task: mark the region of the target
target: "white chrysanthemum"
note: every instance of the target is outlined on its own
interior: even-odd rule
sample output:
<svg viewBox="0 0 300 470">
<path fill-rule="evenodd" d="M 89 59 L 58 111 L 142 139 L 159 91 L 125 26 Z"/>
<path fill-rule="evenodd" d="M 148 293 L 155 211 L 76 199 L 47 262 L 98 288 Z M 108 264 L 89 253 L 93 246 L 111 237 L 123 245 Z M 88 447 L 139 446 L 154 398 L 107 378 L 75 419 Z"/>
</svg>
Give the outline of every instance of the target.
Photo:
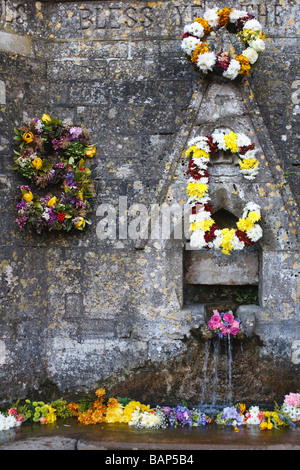
<svg viewBox="0 0 300 470">
<path fill-rule="evenodd" d="M 196 182 L 200 184 L 204 184 L 208 185 L 209 181 L 207 177 L 204 177 L 198 180 L 193 179 L 195 178 L 190 177 L 187 182 L 189 183 L 192 182 L 190 183 L 194 183 Z"/>
<path fill-rule="evenodd" d="M 240 158 L 243 159 L 254 159 L 256 158 L 256 154 L 258 151 L 258 149 L 251 149 L 247 151 L 244 155 L 240 155 Z"/>
<path fill-rule="evenodd" d="M 207 73 L 208 71 L 212 71 L 216 61 L 216 56 L 214 52 L 206 52 L 198 55 L 197 61 L 197 65 L 200 70 L 204 73 Z"/>
<path fill-rule="evenodd" d="M 248 213 L 251 212 L 259 212 L 260 215 L 261 211 L 261 207 L 257 204 L 251 201 L 245 205 L 244 210 L 242 217 L 243 218 L 247 217 Z"/>
<path fill-rule="evenodd" d="M 35 123 L 35 127 L 36 131 L 40 134 L 42 131 L 44 127 L 43 120 L 42 122 L 39 118 Z"/>
<path fill-rule="evenodd" d="M 252 169 L 244 169 L 240 170 L 244 178 L 250 181 L 255 179 L 258 173 L 258 167 L 256 167 Z"/>
<path fill-rule="evenodd" d="M 16 427 L 16 418 L 12 415 L 4 416 L 0 411 L 0 430 L 7 430 L 11 428 Z"/>
<path fill-rule="evenodd" d="M 207 142 L 207 138 L 205 137 L 200 136 L 194 138 L 189 141 L 188 146 L 190 147 L 194 145 L 199 149 L 203 150 L 208 153 L 210 152 L 210 148 Z"/>
<path fill-rule="evenodd" d="M 188 199 L 187 204 L 193 204 L 197 202 L 202 202 L 200 203 L 205 204 L 211 199 L 207 193 L 200 199 L 198 195 L 193 196 Z"/>
<path fill-rule="evenodd" d="M 254 242 L 255 242 L 261 238 L 263 233 L 262 228 L 257 224 L 255 224 L 251 229 L 247 231 L 247 236 Z"/>
<path fill-rule="evenodd" d="M 292 421 L 299 421 L 300 419 L 300 408 L 295 406 L 284 403 L 281 409 L 282 409 L 282 412 L 288 415 Z"/>
<path fill-rule="evenodd" d="M 185 53 L 191 56 L 197 46 L 201 42 L 200 39 L 190 36 L 191 37 L 184 38 L 181 43 L 181 47 L 184 52 Z"/>
<path fill-rule="evenodd" d="M 263 39 L 259 38 L 251 40 L 250 40 L 248 44 L 253 49 L 258 53 L 259 53 L 265 50 L 265 43 Z"/>
<path fill-rule="evenodd" d="M 203 230 L 194 230 L 190 238 L 190 245 L 191 247 L 200 249 L 206 246 L 206 242 L 204 237 L 205 233 Z"/>
<path fill-rule="evenodd" d="M 219 150 L 226 150 L 225 134 L 221 131 L 216 130 L 212 135 L 212 139 L 213 137 L 214 142 L 216 142 Z"/>
<path fill-rule="evenodd" d="M 246 30 L 262 30 L 262 27 L 260 23 L 255 19 L 249 19 L 244 25 L 243 29 Z"/>
<path fill-rule="evenodd" d="M 243 18 L 243 17 L 247 16 L 247 12 L 234 9 L 230 13 L 229 18 L 230 22 L 236 22 L 239 18 Z"/>
<path fill-rule="evenodd" d="M 231 239 L 231 243 L 234 250 L 240 250 L 244 249 L 244 243 L 238 239 L 238 237 L 234 234 Z"/>
<path fill-rule="evenodd" d="M 232 80 L 236 78 L 240 69 L 240 64 L 237 60 L 233 59 L 231 59 L 231 60 L 228 67 L 226 71 L 223 72 L 222 76 L 224 76 L 224 77 Z"/>
<path fill-rule="evenodd" d="M 140 408 L 137 406 L 131 416 L 131 418 L 128 424 L 131 426 L 136 426 L 140 419 Z"/>
<path fill-rule="evenodd" d="M 191 214 L 189 218 L 190 223 L 196 222 L 197 221 L 210 220 L 211 218 L 211 214 L 203 208 L 202 208 L 195 214 Z"/>
<path fill-rule="evenodd" d="M 249 146 L 251 143 L 251 139 L 250 141 L 249 137 L 242 133 L 237 133 L 237 138 L 236 142 L 238 147 L 240 148 L 244 146 Z"/>
<path fill-rule="evenodd" d="M 216 237 L 213 241 L 213 246 L 215 249 L 219 249 L 222 244 L 223 240 L 223 236 L 221 230 L 217 230 L 213 233 L 217 236 Z"/>
<path fill-rule="evenodd" d="M 210 160 L 204 157 L 199 157 L 201 158 L 193 158 L 194 163 L 198 166 L 197 167 L 203 170 L 206 170 L 208 166 L 209 161 Z"/>
<path fill-rule="evenodd" d="M 246 420 L 247 424 L 252 425 L 259 425 L 261 422 L 257 415 L 253 415 L 255 416 L 252 416 Z"/>
<path fill-rule="evenodd" d="M 208 9 L 205 13 L 203 17 L 209 24 L 212 27 L 214 27 L 218 25 L 218 23 L 219 17 L 217 13 L 218 11 L 218 8 Z"/>
<path fill-rule="evenodd" d="M 197 38 L 202 38 L 204 35 L 204 30 L 203 26 L 199 23 L 197 22 L 193 22 L 193 23 L 188 25 L 184 27 L 184 33 L 188 32 L 193 35 L 199 37 Z"/>
</svg>

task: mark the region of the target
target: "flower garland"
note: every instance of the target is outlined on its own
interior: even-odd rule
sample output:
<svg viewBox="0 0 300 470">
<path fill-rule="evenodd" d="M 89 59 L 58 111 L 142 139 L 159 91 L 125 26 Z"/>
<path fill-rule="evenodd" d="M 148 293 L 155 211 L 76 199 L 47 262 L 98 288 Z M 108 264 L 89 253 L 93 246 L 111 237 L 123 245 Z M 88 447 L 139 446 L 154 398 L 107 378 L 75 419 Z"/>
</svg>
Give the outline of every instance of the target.
<svg viewBox="0 0 300 470">
<path fill-rule="evenodd" d="M 245 247 L 253 245 L 262 235 L 262 228 L 256 223 L 261 219 L 260 207 L 251 201 L 245 206 L 242 217 L 237 223 L 237 229 L 220 229 L 211 216 L 213 209 L 209 202 L 208 188 L 209 178 L 208 168 L 210 161 L 210 153 L 216 153 L 220 150 L 228 151 L 239 154 L 239 164 L 241 172 L 246 179 L 253 180 L 257 174 L 259 163 L 255 156 L 255 146 L 245 134 L 230 132 L 226 133 L 219 130 L 208 136 L 200 136 L 192 139 L 185 154 L 190 160 L 186 173 L 189 177 L 187 188 L 188 202 L 192 207 L 190 218 L 190 229 L 192 233 L 189 244 L 194 248 L 219 249 L 225 254 L 229 255 L 232 250 L 241 250 Z"/>
<path fill-rule="evenodd" d="M 50 193 L 43 197 L 34 196 L 28 185 L 21 185 L 16 196 L 16 207 L 18 216 L 16 220 L 19 227 L 33 231 L 39 234 L 45 231 L 61 230 L 68 231 L 74 228 L 82 230 L 90 223 L 86 218 L 86 214 L 90 208 L 88 199 L 94 196 L 94 190 L 91 175 L 91 170 L 85 166 L 85 159 L 94 157 L 97 148 L 91 144 L 88 131 L 84 128 L 74 126 L 69 123 L 44 114 L 41 119 L 32 119 L 28 126 L 23 126 L 15 129 L 15 135 L 14 140 L 18 142 L 19 148 L 15 153 L 13 169 L 37 187 L 44 189 L 51 185 L 61 184 L 63 191 L 57 195 Z"/>
<path fill-rule="evenodd" d="M 225 312 L 219 313 L 218 310 L 213 310 L 213 314 L 208 323 L 209 329 L 216 332 L 221 339 L 225 336 L 231 335 L 235 336 L 239 333 L 240 329 L 240 322 L 241 322 L 239 318 L 235 318 L 232 311 Z"/>
<path fill-rule="evenodd" d="M 5 411 L 0 413 L 0 432 L 20 426 L 27 422 L 33 422 L 43 424 L 50 424 L 56 422 L 57 418 L 75 418 L 82 424 L 87 425 L 101 423 L 106 423 L 110 424 L 119 423 L 127 424 L 135 428 L 144 429 L 174 428 L 181 427 L 190 428 L 207 426 L 214 422 L 215 424 L 233 426 L 237 433 L 241 426 L 247 426 L 258 425 L 262 431 L 297 425 L 300 421 L 300 393 L 290 393 L 284 396 L 284 403 L 280 406 L 275 402 L 273 412 L 253 405 L 247 410 L 245 404 L 239 403 L 233 406 L 226 406 L 214 416 L 210 416 L 197 408 L 190 409 L 185 402 L 174 407 L 157 405 L 153 408 L 138 401 L 120 397 L 105 399 L 105 390 L 101 388 L 95 391 L 96 399 L 87 398 L 78 403 L 68 402 L 62 398 L 48 403 L 41 401 L 33 401 L 26 399 L 23 404 L 19 400 Z"/>
<path fill-rule="evenodd" d="M 238 76 L 243 77 L 250 74 L 251 66 L 257 61 L 259 53 L 265 49 L 265 35 L 262 31 L 261 25 L 252 14 L 226 7 L 219 10 L 215 8 L 207 10 L 202 17 L 196 18 L 193 23 L 186 25 L 182 34 L 182 40 L 181 47 L 184 52 L 192 63 L 204 74 L 211 72 L 230 80 L 234 80 Z M 234 50 L 233 46 L 230 46 L 229 51 L 222 51 L 218 53 L 212 51 L 208 42 L 203 43 L 203 38 L 207 37 L 213 32 L 217 32 L 223 25 L 231 33 L 235 34 L 246 48 L 241 54 L 237 55 Z"/>
</svg>

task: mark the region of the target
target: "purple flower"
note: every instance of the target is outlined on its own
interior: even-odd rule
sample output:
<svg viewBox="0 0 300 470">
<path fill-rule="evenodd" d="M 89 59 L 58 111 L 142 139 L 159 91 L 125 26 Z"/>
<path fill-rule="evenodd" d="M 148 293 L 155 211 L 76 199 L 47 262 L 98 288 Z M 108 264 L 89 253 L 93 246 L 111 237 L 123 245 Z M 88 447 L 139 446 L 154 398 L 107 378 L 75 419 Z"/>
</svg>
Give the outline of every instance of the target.
<svg viewBox="0 0 300 470">
<path fill-rule="evenodd" d="M 78 127 L 71 127 L 69 131 L 70 135 L 70 140 L 74 140 L 77 139 L 82 132 L 82 128 Z"/>
<path fill-rule="evenodd" d="M 27 217 L 23 215 L 21 216 L 20 217 L 16 219 L 16 221 L 21 229 L 23 227 L 25 226 L 27 221 Z"/>
</svg>

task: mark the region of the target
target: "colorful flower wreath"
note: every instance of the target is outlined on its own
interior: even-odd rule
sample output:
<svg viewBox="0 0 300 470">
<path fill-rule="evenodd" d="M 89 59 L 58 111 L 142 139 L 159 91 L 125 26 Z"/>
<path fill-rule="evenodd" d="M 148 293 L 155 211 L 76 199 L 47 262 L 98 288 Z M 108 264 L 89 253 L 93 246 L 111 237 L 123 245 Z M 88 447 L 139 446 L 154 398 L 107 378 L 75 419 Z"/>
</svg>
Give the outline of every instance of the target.
<svg viewBox="0 0 300 470">
<path fill-rule="evenodd" d="M 257 21 L 253 15 L 246 12 L 226 7 L 219 10 L 216 8 L 207 10 L 203 17 L 196 18 L 193 23 L 185 26 L 182 36 L 182 49 L 191 61 L 203 74 L 214 73 L 227 79 L 232 80 L 239 76 L 241 77 L 249 75 L 251 67 L 257 60 L 259 53 L 265 49 L 265 35 L 262 30 L 261 24 Z M 235 34 L 239 39 L 241 43 L 245 46 L 245 50 L 239 55 L 236 54 L 232 45 L 229 51 L 222 51 L 218 53 L 212 51 L 208 42 L 203 43 L 203 39 L 208 37 L 212 32 L 215 32 L 224 26 L 231 33 Z"/>
<path fill-rule="evenodd" d="M 15 129 L 15 139 L 19 144 L 19 150 L 15 151 L 14 164 L 13 168 L 38 188 L 46 188 L 51 185 L 60 183 L 63 191 L 59 194 L 50 193 L 43 197 L 34 196 L 28 185 L 20 185 L 16 200 L 16 207 L 18 215 L 16 221 L 19 227 L 28 229 L 39 234 L 45 231 L 61 230 L 70 231 L 73 227 L 82 231 L 89 222 L 85 217 L 90 207 L 88 199 L 94 196 L 94 190 L 91 175 L 91 170 L 85 166 L 85 159 L 94 157 L 96 150 L 95 146 L 91 145 L 88 131 L 82 127 L 76 127 L 55 117 L 52 119 L 45 113 L 41 119 L 32 119 L 28 126 L 23 126 Z"/>
<path fill-rule="evenodd" d="M 252 245 L 262 237 L 262 228 L 256 223 L 261 219 L 260 207 L 251 201 L 245 206 L 242 217 L 237 221 L 237 229 L 220 229 L 211 216 L 213 209 L 208 202 L 210 198 L 208 193 L 209 175 L 208 170 L 210 153 L 216 153 L 220 150 L 228 151 L 239 154 L 240 171 L 246 179 L 250 180 L 254 179 L 258 171 L 259 162 L 255 157 L 256 150 L 255 146 L 245 134 L 230 132 L 226 133 L 218 129 L 210 136 L 200 136 L 193 139 L 189 142 L 189 147 L 186 152 L 186 157 L 191 158 L 186 173 L 190 177 L 187 185 L 188 203 L 192 205 L 189 228 L 192 233 L 190 240 L 190 244 L 192 248 L 220 249 L 225 254 L 229 255 L 232 250 L 241 250 L 245 247 Z"/>
</svg>

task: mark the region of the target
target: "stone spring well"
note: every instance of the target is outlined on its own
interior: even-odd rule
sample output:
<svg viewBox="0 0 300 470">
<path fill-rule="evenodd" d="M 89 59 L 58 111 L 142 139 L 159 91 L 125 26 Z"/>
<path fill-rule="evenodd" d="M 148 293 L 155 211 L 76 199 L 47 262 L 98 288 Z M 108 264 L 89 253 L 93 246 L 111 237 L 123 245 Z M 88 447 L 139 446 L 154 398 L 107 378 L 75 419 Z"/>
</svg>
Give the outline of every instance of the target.
<svg viewBox="0 0 300 470">
<path fill-rule="evenodd" d="M 81 2 L 49 0 L 34 2 L 3 0 L 0 6 L 0 204 L 2 227 L 1 241 L 0 326 L 0 403 L 27 397 L 49 399 L 70 396 L 104 387 L 111 395 L 126 396 L 149 402 L 199 404 L 200 400 L 225 402 L 228 398 L 228 348 L 226 342 L 220 344 L 219 359 L 216 364 L 214 344 L 206 325 L 212 308 L 231 308 L 242 318 L 243 334 L 232 341 L 231 400 L 250 403 L 281 402 L 285 393 L 299 390 L 300 368 L 299 279 L 299 179 L 295 172 L 297 161 L 297 67 L 298 45 L 297 7 L 291 2 L 280 5 L 252 2 L 249 8 L 263 24 L 267 36 L 268 54 L 262 54 L 253 74 L 239 85 L 204 79 L 194 72 L 180 50 L 180 35 L 186 22 L 204 13 L 208 3 L 195 0 L 156 2 L 101 1 L 85 0 Z M 211 252 L 190 251 L 187 238 L 165 240 L 148 236 L 140 240 L 126 238 L 98 239 L 97 228 L 100 218 L 98 207 L 107 202 L 118 211 L 119 196 L 128 197 L 128 204 L 143 203 L 148 210 L 151 204 L 183 204 L 186 200 L 185 151 L 189 138 L 212 133 L 219 126 L 248 134 L 258 149 L 261 171 L 254 182 L 245 182 L 239 173 L 235 159 L 220 152 L 212 162 L 210 192 L 215 217 L 228 226 L 241 216 L 242 207 L 251 199 L 261 205 L 263 237 L 254 247 L 229 257 Z M 85 125 L 92 135 L 98 153 L 90 164 L 97 192 L 92 202 L 91 225 L 87 232 L 77 235 L 51 234 L 45 239 L 19 231 L 15 223 L 14 191 L 23 181 L 12 169 L 14 127 L 33 117 L 40 117 L 45 113 Z M 236 1 L 234 6 L 244 8 L 244 2 Z M 220 98 L 225 112 L 220 116 Z"/>
</svg>

